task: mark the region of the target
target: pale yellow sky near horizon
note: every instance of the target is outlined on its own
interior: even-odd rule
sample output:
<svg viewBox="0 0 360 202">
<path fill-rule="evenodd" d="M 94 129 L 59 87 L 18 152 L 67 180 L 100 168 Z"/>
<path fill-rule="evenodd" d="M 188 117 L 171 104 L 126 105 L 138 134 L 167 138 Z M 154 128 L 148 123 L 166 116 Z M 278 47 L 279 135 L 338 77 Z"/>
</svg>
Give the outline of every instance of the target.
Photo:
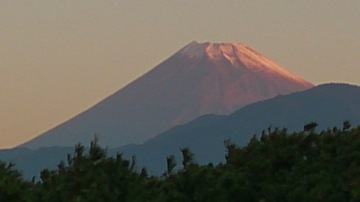
<svg viewBox="0 0 360 202">
<path fill-rule="evenodd" d="M 359 66 L 360 62 L 360 0 L 304 0 L 298 1 L 276 0 L 227 0 L 221 1 L 199 0 L 125 0 L 89 0 L 85 1 L 75 0 L 1 0 L 0 8 L 0 148 L 9 148 L 24 142 L 57 125 L 86 109 L 140 76 L 170 56 L 179 49 L 194 40 L 201 42 L 207 41 L 216 42 L 239 42 L 247 45 L 270 58 L 287 69 L 316 84 L 331 82 L 340 82 L 360 84 Z"/>
</svg>

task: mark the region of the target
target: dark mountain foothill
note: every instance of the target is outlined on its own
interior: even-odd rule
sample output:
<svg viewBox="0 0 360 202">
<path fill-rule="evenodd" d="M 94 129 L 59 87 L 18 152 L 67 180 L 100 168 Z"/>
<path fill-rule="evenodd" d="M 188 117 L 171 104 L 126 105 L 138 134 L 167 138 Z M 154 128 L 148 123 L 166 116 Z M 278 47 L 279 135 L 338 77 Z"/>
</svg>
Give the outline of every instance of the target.
<svg viewBox="0 0 360 202">
<path fill-rule="evenodd" d="M 200 163 L 205 163 L 210 162 L 217 163 L 225 160 L 225 153 L 224 140 L 230 140 L 240 146 L 247 144 L 254 134 L 259 138 L 264 131 L 277 129 L 281 130 L 285 128 L 288 132 L 301 131 L 304 125 L 313 121 L 318 124 L 317 130 L 325 130 L 336 126 L 341 129 L 343 122 L 347 120 L 354 125 L 360 125 L 360 87 L 346 84 L 324 84 L 305 91 L 294 93 L 288 95 L 282 96 L 248 105 L 227 116 L 208 115 L 199 118 L 187 124 L 175 127 L 165 132 L 160 134 L 141 145 L 120 148 L 120 151 L 129 156 L 136 155 L 139 166 L 145 166 L 151 171 L 158 173 L 163 169 L 165 164 L 164 157 L 174 153 L 177 159 L 181 159 L 180 148 L 188 148 L 195 153 L 196 161 Z"/>
</svg>

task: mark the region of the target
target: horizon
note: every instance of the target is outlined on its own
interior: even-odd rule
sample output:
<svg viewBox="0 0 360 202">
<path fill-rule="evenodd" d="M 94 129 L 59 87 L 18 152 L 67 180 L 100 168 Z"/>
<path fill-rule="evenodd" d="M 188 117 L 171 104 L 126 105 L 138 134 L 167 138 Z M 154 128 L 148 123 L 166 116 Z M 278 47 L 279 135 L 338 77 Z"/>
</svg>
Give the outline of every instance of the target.
<svg viewBox="0 0 360 202">
<path fill-rule="evenodd" d="M 344 2 L 322 0 L 317 2 L 306 1 L 298 2 L 269 2 L 261 0 L 246 2 L 233 1 L 208 3 L 204 0 L 194 2 L 189 0 L 167 2 L 156 0 L 150 4 L 139 1 L 118 1 L 100 2 L 93 0 L 85 2 L 49 2 L 44 0 L 30 1 L 4 1 L 0 3 L 0 23 L 3 28 L 0 32 L 1 61 L 0 72 L 2 76 L 0 94 L 3 99 L 0 103 L 2 127 L 0 133 L 0 148 L 10 148 L 20 144 L 56 126 L 92 106 L 144 74 L 192 41 L 205 42 L 241 43 L 259 52 L 293 73 L 316 85 L 327 83 L 346 83 L 356 85 L 360 85 L 360 75 L 356 74 L 360 60 L 357 55 L 360 51 L 360 14 L 357 10 L 360 6 L 360 2 L 355 0 Z"/>
</svg>

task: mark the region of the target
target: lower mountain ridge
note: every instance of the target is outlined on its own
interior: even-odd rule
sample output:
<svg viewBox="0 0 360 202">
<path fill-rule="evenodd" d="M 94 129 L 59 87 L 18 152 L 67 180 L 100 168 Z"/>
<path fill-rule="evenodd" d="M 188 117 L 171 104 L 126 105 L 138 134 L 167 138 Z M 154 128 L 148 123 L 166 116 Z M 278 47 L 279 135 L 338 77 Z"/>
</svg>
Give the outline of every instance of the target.
<svg viewBox="0 0 360 202">
<path fill-rule="evenodd" d="M 259 138 L 263 130 L 268 130 L 269 126 L 272 130 L 286 128 L 289 132 L 294 131 L 302 131 L 305 124 L 314 121 L 319 124 L 316 130 L 325 130 L 336 126 L 341 129 L 343 121 L 348 120 L 353 126 L 360 125 L 360 87 L 347 84 L 323 84 L 308 90 L 278 97 L 248 105 L 229 115 L 205 115 L 185 124 L 177 126 L 160 134 L 140 145 L 133 144 L 114 149 L 108 149 L 109 154 L 114 154 L 117 152 L 123 153 L 125 158 L 130 158 L 135 155 L 138 168 L 145 166 L 151 174 L 160 174 L 166 170 L 166 157 L 174 154 L 178 164 L 181 164 L 180 148 L 189 148 L 195 155 L 195 160 L 199 163 L 206 163 L 210 162 L 217 163 L 224 161 L 225 157 L 225 153 L 224 140 L 230 140 L 238 145 L 245 145 L 255 133 Z M 13 161 L 24 174 L 28 177 L 39 174 L 40 169 L 47 168 L 54 168 L 62 160 L 66 160 L 66 153 L 73 153 L 69 147 L 50 147 L 34 150 L 22 148 L 17 148 L 9 150 L 4 150 L 0 152 L 0 159 L 7 161 Z M 88 144 L 83 142 L 85 146 Z"/>
<path fill-rule="evenodd" d="M 240 146 L 244 146 L 254 135 L 261 136 L 263 130 L 273 130 L 286 128 L 288 132 L 302 131 L 305 124 L 315 121 L 318 125 L 317 130 L 324 130 L 335 127 L 341 128 L 344 121 L 349 121 L 354 126 L 360 124 L 360 87 L 346 84 L 323 84 L 309 90 L 282 96 L 248 105 L 227 116 L 209 115 L 201 117 L 189 123 L 175 127 L 165 132 L 160 134 L 141 145 L 136 145 L 120 148 L 120 151 L 129 156 L 135 155 L 139 165 L 146 166 L 149 170 L 158 174 L 160 170 L 165 168 L 165 157 L 174 154 L 179 164 L 181 159 L 180 148 L 189 148 L 195 155 L 195 160 L 199 163 L 206 163 L 210 162 L 217 163 L 225 160 L 225 150 L 224 141 L 229 140 Z"/>
</svg>

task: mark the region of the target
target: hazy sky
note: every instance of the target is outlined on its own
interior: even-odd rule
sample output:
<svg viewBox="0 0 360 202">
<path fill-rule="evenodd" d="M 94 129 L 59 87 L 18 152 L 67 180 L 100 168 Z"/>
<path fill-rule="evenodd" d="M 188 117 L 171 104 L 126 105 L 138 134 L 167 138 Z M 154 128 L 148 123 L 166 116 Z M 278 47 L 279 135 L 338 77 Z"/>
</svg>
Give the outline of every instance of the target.
<svg viewBox="0 0 360 202">
<path fill-rule="evenodd" d="M 289 70 L 316 84 L 328 82 L 342 82 L 360 84 L 359 66 L 360 62 L 360 0 L 301 0 L 297 1 L 275 0 L 142 0 L 0 0 L 0 148 L 15 146 L 55 126 L 91 106 L 151 69 L 185 45 L 194 40 L 201 42 L 241 42 L 262 53 Z"/>
</svg>

